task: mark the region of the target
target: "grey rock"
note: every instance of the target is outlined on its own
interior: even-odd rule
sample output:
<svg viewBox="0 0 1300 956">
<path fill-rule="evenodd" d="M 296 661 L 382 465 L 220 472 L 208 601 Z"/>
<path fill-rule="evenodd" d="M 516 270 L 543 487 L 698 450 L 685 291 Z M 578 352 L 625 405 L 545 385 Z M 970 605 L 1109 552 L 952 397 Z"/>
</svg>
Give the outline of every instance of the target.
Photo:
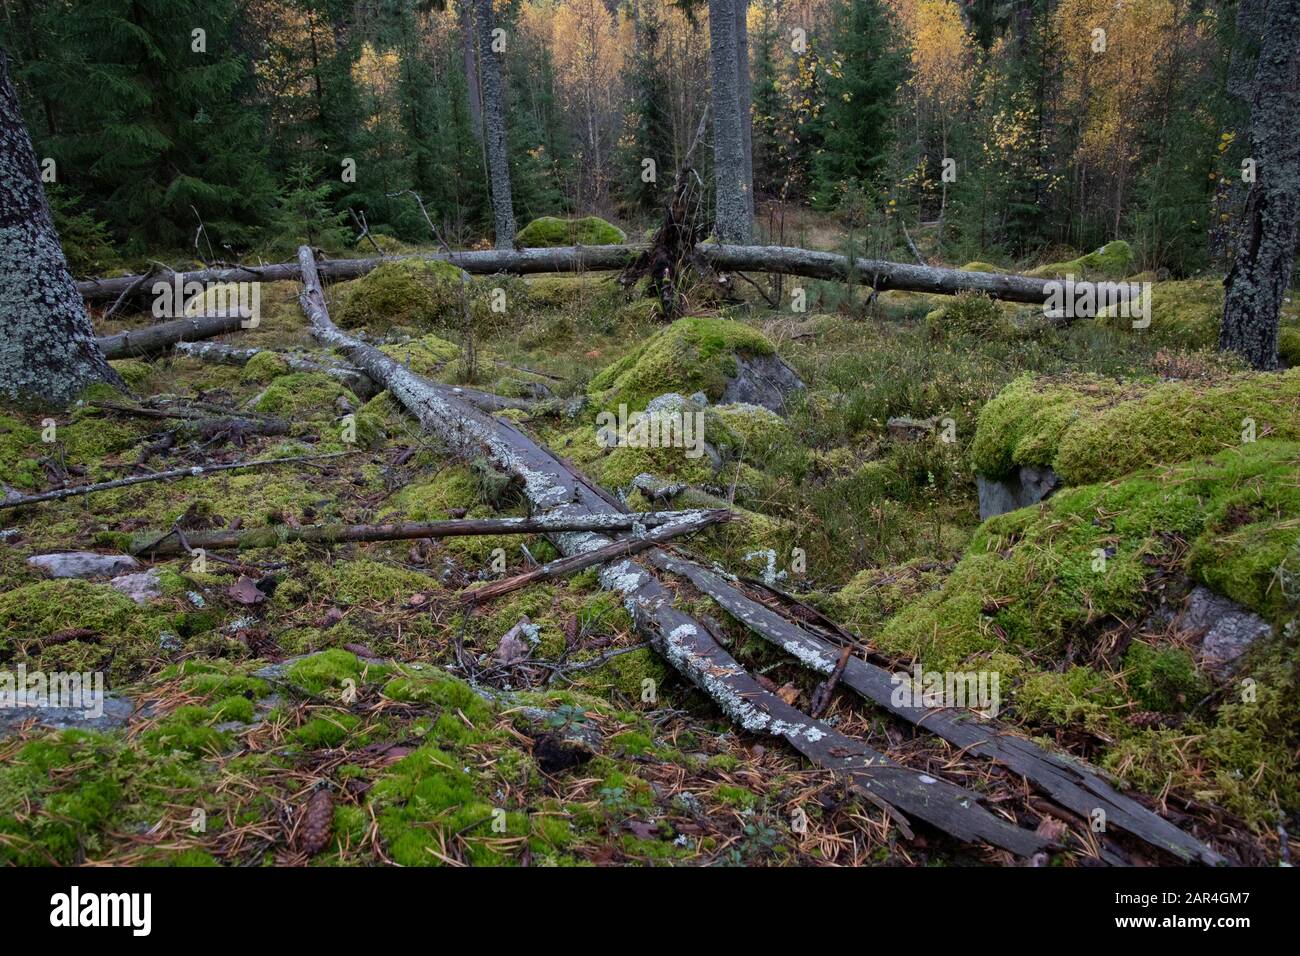
<svg viewBox="0 0 1300 956">
<path fill-rule="evenodd" d="M 887 419 L 886 426 L 891 438 L 895 440 L 914 440 L 935 431 L 940 420 L 938 416 L 934 416 L 924 419 L 916 419 L 904 416 L 900 416 Z"/>
<path fill-rule="evenodd" d="M 54 578 L 85 578 L 118 576 L 139 570 L 141 564 L 128 555 L 109 555 L 90 552 L 68 552 L 34 556 L 27 558 L 28 564 L 43 571 Z"/>
<path fill-rule="evenodd" d="M 101 731 L 108 731 L 125 726 L 133 710 L 133 703 L 130 698 L 107 691 L 102 697 L 102 713 L 93 713 L 100 708 L 37 706 L 0 706 L 0 738 L 11 736 L 30 720 L 38 725 L 53 730 L 75 729 Z"/>
<path fill-rule="evenodd" d="M 160 572 L 153 567 L 143 572 L 116 576 L 109 582 L 112 587 L 130 598 L 138 604 L 146 604 L 151 600 L 162 596 L 160 581 Z"/>
<path fill-rule="evenodd" d="M 781 414 L 786 410 L 788 398 L 806 387 L 795 370 L 778 355 L 748 355 L 738 352 L 735 357 L 737 367 L 736 374 L 728 379 L 720 400 L 720 404 L 739 403 L 757 404 Z"/>
<path fill-rule="evenodd" d="M 979 503 L 979 513 L 982 520 L 1035 504 L 1046 498 L 1060 486 L 1060 479 L 1050 467 L 1022 466 L 1006 479 L 995 480 L 976 475 Z"/>
<path fill-rule="evenodd" d="M 1272 627 L 1267 621 L 1243 606 L 1198 584 L 1188 596 L 1185 607 L 1175 619 L 1176 626 L 1200 637 L 1199 653 L 1203 666 L 1218 677 L 1226 677 L 1232 673 L 1239 658 L 1253 643 L 1272 634 Z"/>
</svg>

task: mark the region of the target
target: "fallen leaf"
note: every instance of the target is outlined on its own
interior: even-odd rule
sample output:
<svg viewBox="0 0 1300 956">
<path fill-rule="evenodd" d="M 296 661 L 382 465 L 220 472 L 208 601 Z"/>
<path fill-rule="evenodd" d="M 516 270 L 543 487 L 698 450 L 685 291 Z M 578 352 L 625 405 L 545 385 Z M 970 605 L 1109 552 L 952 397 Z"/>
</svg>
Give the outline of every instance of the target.
<svg viewBox="0 0 1300 956">
<path fill-rule="evenodd" d="M 258 589 L 256 583 L 251 577 L 241 576 L 236 582 L 227 588 L 226 593 L 229 597 L 239 603 L 247 605 L 254 605 L 265 601 L 266 595 Z"/>
<path fill-rule="evenodd" d="M 794 706 L 798 700 L 800 692 L 792 683 L 786 683 L 776 690 L 776 694 L 789 705 Z"/>
</svg>

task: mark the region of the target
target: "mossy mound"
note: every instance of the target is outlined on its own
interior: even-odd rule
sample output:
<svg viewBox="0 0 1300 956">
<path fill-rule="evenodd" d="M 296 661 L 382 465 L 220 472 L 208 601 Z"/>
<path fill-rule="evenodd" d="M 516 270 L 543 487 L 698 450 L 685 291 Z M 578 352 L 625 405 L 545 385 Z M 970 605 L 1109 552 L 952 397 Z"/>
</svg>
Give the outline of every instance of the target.
<svg viewBox="0 0 1300 956">
<path fill-rule="evenodd" d="M 335 310 L 338 324 L 343 328 L 363 327 L 372 334 L 382 334 L 395 327 L 422 329 L 444 328 L 462 323 L 462 274 L 456 267 L 438 260 L 403 259 L 384 263 L 366 275 L 348 284 L 340 304 Z"/>
<path fill-rule="evenodd" d="M 1004 273 L 1012 270 L 999 267 L 983 261 L 971 261 L 959 267 L 960 271 L 970 272 L 993 273 Z"/>
<path fill-rule="evenodd" d="M 342 397 L 353 409 L 361 405 L 358 398 L 335 378 L 320 372 L 293 372 L 275 377 L 254 402 L 255 411 L 293 421 L 333 419 L 343 415 L 337 404 Z"/>
<path fill-rule="evenodd" d="M 773 344 L 761 333 L 739 322 L 719 318 L 689 317 L 678 320 L 643 343 L 618 362 L 606 368 L 591 380 L 589 392 L 600 406 L 611 410 L 624 403 L 629 410 L 642 410 L 650 400 L 662 394 L 673 392 L 686 396 L 702 391 L 712 402 L 721 398 L 729 379 L 738 373 L 737 354 L 770 355 L 776 353 Z"/>
<path fill-rule="evenodd" d="M 891 616 L 901 611 L 920 597 L 938 588 L 942 580 L 942 574 L 935 562 L 919 557 L 902 565 L 863 570 L 857 574 L 838 591 L 821 600 L 832 618 L 860 634 L 869 636 Z"/>
<path fill-rule="evenodd" d="M 565 219 L 547 216 L 536 219 L 519 231 L 515 238 L 516 244 L 522 248 L 553 247 L 579 245 L 615 245 L 624 243 L 627 239 L 624 232 L 601 218 L 593 216 L 576 219 Z"/>
<path fill-rule="evenodd" d="M 1189 349 L 1211 349 L 1217 346 L 1225 296 L 1225 290 L 1221 278 L 1154 282 L 1150 291 L 1150 327 L 1142 332 Z M 1300 304 L 1284 300 L 1280 316 L 1280 351 L 1283 362 L 1289 366 L 1300 364 Z M 1129 329 L 1135 318 L 1114 314 L 1117 310 L 1104 310 L 1098 317 L 1097 322 L 1116 328 Z"/>
<path fill-rule="evenodd" d="M 1056 646 L 1067 633 L 1078 640 L 1092 624 L 1137 613 L 1146 598 L 1144 587 L 1157 560 L 1181 560 L 1188 576 L 1277 622 L 1291 611 L 1284 589 L 1275 586 L 1276 575 L 1300 542 L 1300 444 L 1265 440 L 1225 452 L 1212 459 L 1144 472 L 1122 481 L 1064 489 L 1041 506 L 1008 513 L 984 523 L 940 591 L 921 598 L 890 621 L 877 638 L 884 649 L 903 656 L 919 655 L 929 667 L 958 665 L 974 654 L 1010 647 L 1028 652 Z"/>
<path fill-rule="evenodd" d="M 930 336 L 936 339 L 957 335 L 975 336 L 982 339 L 999 340 L 1009 338 L 1014 328 L 1004 307 L 985 294 L 977 292 L 961 292 L 955 296 L 947 298 L 941 306 L 927 314 L 925 319 Z"/>
<path fill-rule="evenodd" d="M 1071 260 L 1041 265 L 1029 271 L 1028 275 L 1036 277 L 1050 277 L 1063 278 L 1070 274 L 1077 279 L 1120 279 L 1132 273 L 1135 259 L 1131 246 L 1125 240 L 1113 240 L 1099 249 Z"/>
<path fill-rule="evenodd" d="M 426 335 L 410 340 L 381 346 L 380 350 L 419 375 L 426 376 L 433 376 L 449 363 L 457 359 L 461 351 L 459 347 L 452 343 L 435 335 Z"/>
<path fill-rule="evenodd" d="M 1173 381 L 1157 383 L 1121 383 L 1100 378 L 1079 376 L 1060 379 L 1019 377 L 982 409 L 970 454 L 976 471 L 988 478 L 1002 478 L 1020 465 L 1051 466 L 1066 484 L 1079 484 L 1115 478 L 1154 464 L 1182 461 L 1262 436 L 1300 440 L 1300 368 L 1284 372 L 1225 375 L 1212 381 Z"/>
</svg>

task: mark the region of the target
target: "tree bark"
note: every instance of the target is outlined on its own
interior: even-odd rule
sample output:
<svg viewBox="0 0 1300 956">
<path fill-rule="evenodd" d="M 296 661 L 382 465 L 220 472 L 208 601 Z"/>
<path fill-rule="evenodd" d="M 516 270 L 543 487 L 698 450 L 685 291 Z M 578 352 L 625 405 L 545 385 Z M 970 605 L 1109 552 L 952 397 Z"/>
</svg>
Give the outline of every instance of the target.
<svg viewBox="0 0 1300 956">
<path fill-rule="evenodd" d="M 745 143 L 741 116 L 736 5 L 743 0 L 709 0 L 712 110 L 713 114 L 716 233 L 724 243 L 748 244 L 752 239 L 752 197 L 748 196 L 748 180 L 745 173 Z"/>
<path fill-rule="evenodd" d="M 10 76 L 6 53 L 0 48 L 0 398 L 25 404 L 63 406 L 74 400 L 90 383 L 104 382 L 125 387 L 95 344 L 92 326 L 68 269 L 53 222 L 29 134 L 22 120 L 17 93 Z"/>
<path fill-rule="evenodd" d="M 513 247 L 516 226 L 513 211 L 508 157 L 502 80 L 500 70 L 499 55 L 492 50 L 494 22 L 492 0 L 473 0 L 477 27 L 479 60 L 481 75 L 482 115 L 490 173 L 491 196 L 495 228 L 495 244 L 497 249 L 509 249 Z"/>
<path fill-rule="evenodd" d="M 791 247 L 723 245 L 700 243 L 694 252 L 716 270 L 777 273 L 832 280 L 852 280 L 870 285 L 878 291 L 898 290 L 950 295 L 965 291 L 982 292 L 996 299 L 1038 304 L 1046 302 L 1050 280 L 1013 274 L 966 272 L 954 269 L 858 258 L 852 263 L 843 255 Z M 430 254 L 424 256 L 321 261 L 316 268 L 319 274 L 338 281 L 356 278 L 395 258 L 417 258 L 448 262 L 471 274 L 535 274 L 539 273 L 620 271 L 632 264 L 647 247 L 639 245 L 541 248 L 521 250 L 491 250 Z M 263 266 L 200 270 L 179 274 L 182 282 L 286 281 L 302 277 L 299 262 Z M 112 299 L 128 288 L 137 277 L 86 280 L 78 284 L 79 291 L 90 301 Z"/>
<path fill-rule="evenodd" d="M 95 343 L 106 358 L 113 359 L 156 355 L 168 350 L 177 343 L 205 339 L 239 330 L 249 317 L 240 311 L 230 313 L 188 317 L 94 339 Z"/>
<path fill-rule="evenodd" d="M 1268 4 L 1255 75 L 1255 89 L 1252 110 L 1252 148 L 1257 178 L 1249 189 L 1236 256 L 1225 281 L 1226 293 L 1219 349 L 1240 354 L 1257 370 L 1278 368 L 1278 329 L 1282 299 L 1290 283 L 1300 225 L 1300 0 L 1272 0 Z"/>
<path fill-rule="evenodd" d="M 747 19 L 749 0 L 734 0 L 735 6 L 738 117 L 743 147 L 742 173 L 744 177 L 747 219 L 752 224 L 754 217 L 753 167 L 752 156 L 752 89 L 748 45 Z"/>
</svg>

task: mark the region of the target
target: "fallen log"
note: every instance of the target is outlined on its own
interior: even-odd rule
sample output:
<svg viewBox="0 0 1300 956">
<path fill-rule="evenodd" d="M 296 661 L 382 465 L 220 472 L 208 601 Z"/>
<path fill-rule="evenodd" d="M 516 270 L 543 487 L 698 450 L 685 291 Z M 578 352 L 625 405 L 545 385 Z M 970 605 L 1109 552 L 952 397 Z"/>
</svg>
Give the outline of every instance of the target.
<svg viewBox="0 0 1300 956">
<path fill-rule="evenodd" d="M 954 269 L 843 256 L 833 253 L 778 246 L 732 246 L 700 242 L 693 253 L 716 271 L 766 272 L 830 280 L 851 280 L 871 286 L 877 292 L 892 290 L 951 295 L 967 291 L 984 293 L 995 299 L 1040 304 L 1047 302 L 1050 280 L 1012 274 L 969 272 Z M 386 258 L 327 260 L 317 264 L 317 274 L 338 281 L 356 278 L 389 261 L 414 258 L 448 262 L 471 274 L 532 274 L 537 273 L 619 271 L 635 262 L 647 247 L 639 245 L 585 247 L 581 246 L 539 249 L 466 251 Z M 299 263 L 283 263 L 266 266 L 200 270 L 178 274 L 181 282 L 283 281 L 303 278 Z M 138 277 L 86 280 L 78 283 L 78 291 L 89 301 L 112 298 L 127 290 Z"/>
<path fill-rule="evenodd" d="M 467 603 L 481 603 L 539 582 L 556 579 L 589 567 L 632 555 L 657 546 L 665 541 L 702 530 L 709 525 L 728 520 L 734 513 L 722 510 L 697 512 L 664 524 L 654 530 L 640 536 L 615 540 L 605 545 L 557 559 L 518 575 L 470 590 L 463 595 Z"/>
<path fill-rule="evenodd" d="M 619 594 L 637 629 L 674 667 L 716 702 L 725 714 L 749 732 L 779 736 L 816 765 L 846 779 L 855 791 L 894 814 L 909 813 L 966 842 L 980 841 L 1025 856 L 1049 846 L 1048 839 L 988 811 L 976 793 L 896 763 L 865 745 L 806 715 L 763 687 L 714 640 L 706 627 L 673 606 L 673 594 L 641 564 L 625 558 L 601 570 L 602 586 Z M 539 512 L 574 517 L 618 511 L 543 447 L 508 423 L 483 414 L 439 384 L 422 379 L 376 349 L 340 331 L 330 319 L 311 249 L 303 246 L 299 254 L 304 286 L 299 299 L 319 342 L 341 352 L 378 382 L 424 426 L 461 454 L 486 456 L 522 479 L 526 495 Z M 563 555 L 577 554 L 607 545 L 611 539 L 594 532 L 562 532 L 551 536 Z"/>
<path fill-rule="evenodd" d="M 894 674 L 855 656 L 848 657 L 838 680 L 866 699 L 924 730 L 933 732 L 962 750 L 995 761 L 1022 776 L 1063 806 L 1091 822 L 1097 809 L 1104 812 L 1106 825 L 1116 827 L 1185 861 L 1218 865 L 1228 862 L 1216 851 L 1111 787 L 1099 774 L 1069 758 L 1047 752 L 1033 742 L 1014 733 L 1009 727 L 967 711 L 896 705 Z M 648 557 L 654 567 L 684 578 L 759 636 L 782 649 L 816 672 L 834 676 L 842 650 L 838 646 L 781 616 L 743 594 L 720 575 L 687 560 L 657 550 Z"/>
<path fill-rule="evenodd" d="M 23 495 L 0 498 L 0 509 L 15 508 L 149 482 L 190 477 L 202 477 L 219 472 L 244 468 L 253 468 L 288 463 L 308 462 L 340 457 L 359 453 L 354 451 L 348 451 L 309 456 L 296 456 L 210 465 L 182 467 L 140 476 L 134 476 L 86 485 L 54 490 L 33 495 Z"/>
<path fill-rule="evenodd" d="M 630 514 L 605 514 L 583 517 L 541 516 L 349 525 L 313 525 L 294 528 L 285 525 L 238 530 L 186 531 L 188 546 L 212 550 L 237 550 L 272 547 L 291 541 L 326 544 L 485 535 L 550 533 L 565 531 L 629 531 L 638 527 L 653 528 L 706 516 L 729 514 L 709 511 L 671 511 Z M 188 549 L 173 529 L 138 534 L 129 551 L 135 555 L 164 556 L 187 553 Z"/>
<path fill-rule="evenodd" d="M 166 351 L 179 342 L 204 339 L 240 330 L 252 318 L 246 310 L 208 315 L 187 317 L 142 328 L 96 338 L 96 343 L 107 359 L 116 359 L 153 356 Z"/>
</svg>

